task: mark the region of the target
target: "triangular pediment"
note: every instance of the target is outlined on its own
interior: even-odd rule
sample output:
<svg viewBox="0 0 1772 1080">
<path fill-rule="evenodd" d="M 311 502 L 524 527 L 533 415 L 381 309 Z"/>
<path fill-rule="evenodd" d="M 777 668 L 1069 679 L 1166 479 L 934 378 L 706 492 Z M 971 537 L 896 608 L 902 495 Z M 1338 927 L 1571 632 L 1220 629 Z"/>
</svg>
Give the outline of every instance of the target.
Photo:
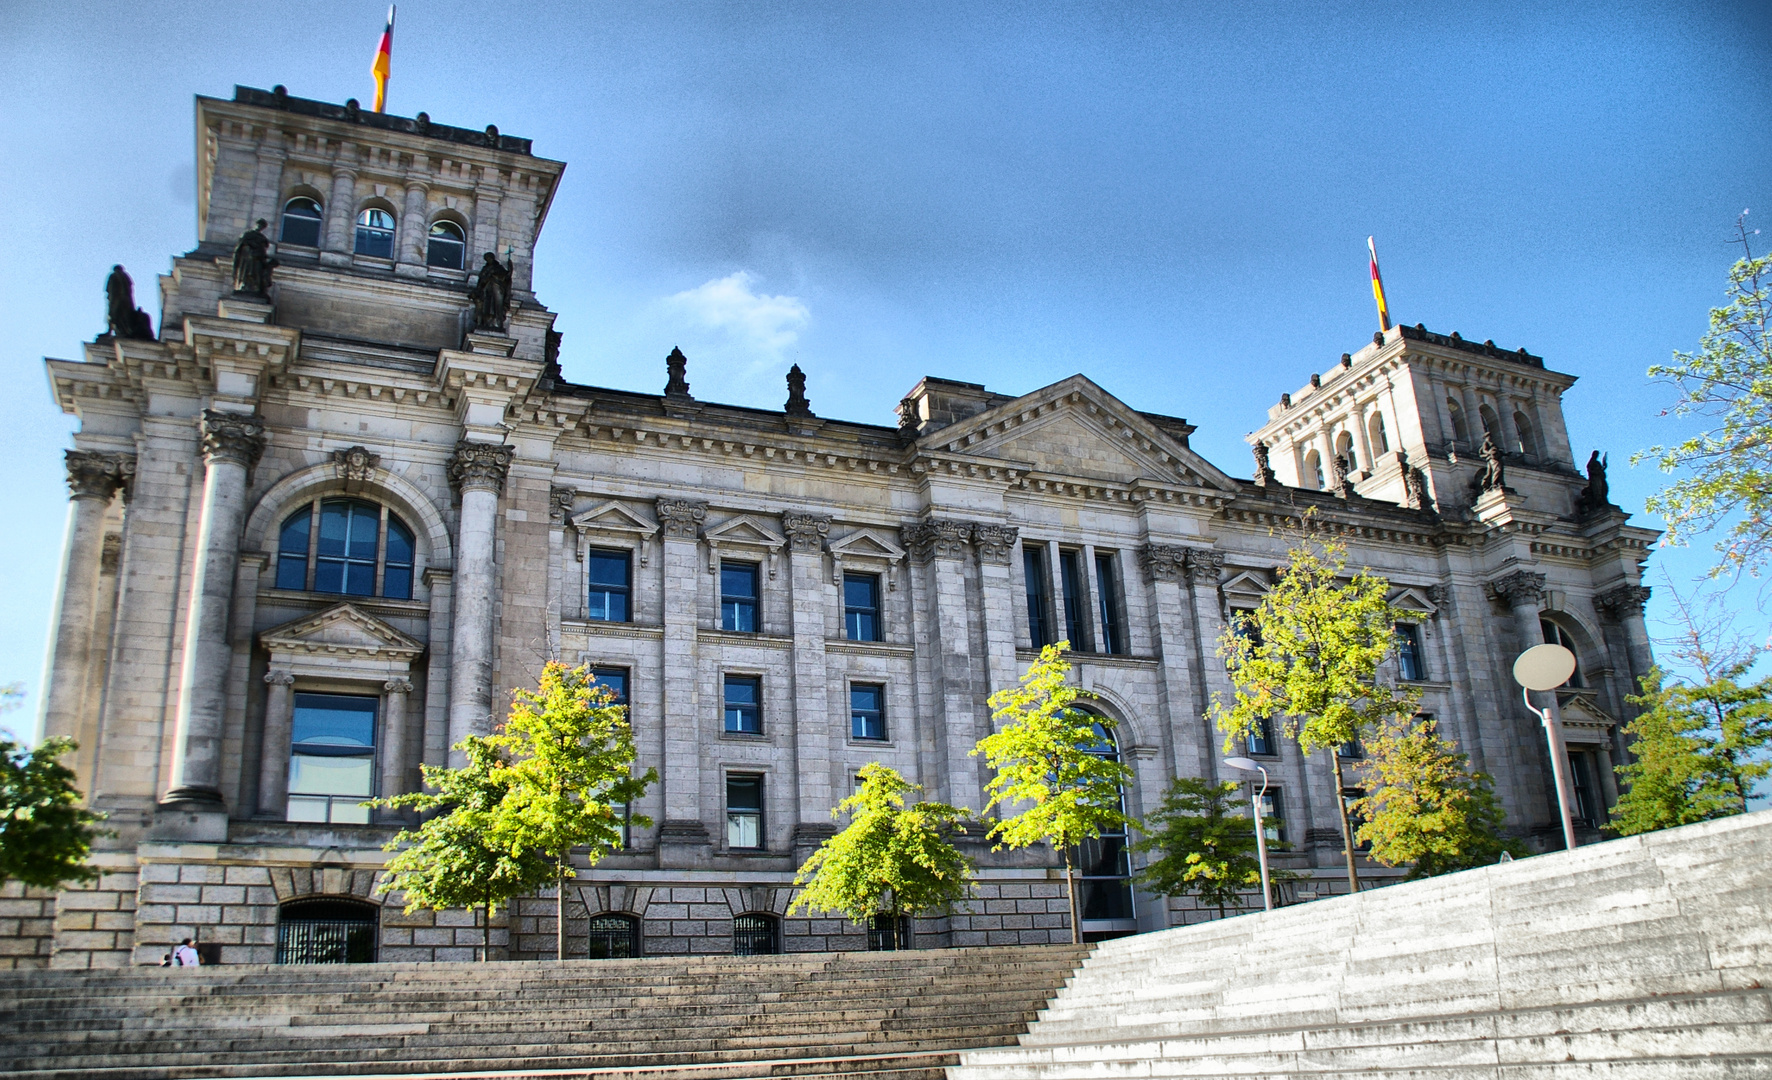
<svg viewBox="0 0 1772 1080">
<path fill-rule="evenodd" d="M 1213 488 L 1228 492 L 1238 491 L 1237 483 L 1168 433 L 1080 374 L 932 432 L 918 441 L 927 448 L 1015 462 L 1058 478 L 1094 479 L 1119 485 L 1143 481 Z"/>
<path fill-rule="evenodd" d="M 777 549 L 785 545 L 786 538 L 763 523 L 747 515 L 740 515 L 704 530 L 703 537 L 709 544 L 721 545 L 730 544 L 747 545 Z"/>
<path fill-rule="evenodd" d="M 1603 740 L 1608 737 L 1610 729 L 1616 725 L 1616 721 L 1586 696 L 1572 694 L 1567 696 L 1559 695 L 1559 710 L 1566 734 L 1573 739 L 1581 740 L 1585 731 L 1587 738 Z"/>
<path fill-rule="evenodd" d="M 1268 574 L 1264 571 L 1245 570 L 1234 574 L 1222 583 L 1221 588 L 1228 601 L 1243 601 L 1252 606 L 1259 604 L 1269 591 Z"/>
<path fill-rule="evenodd" d="M 634 533 L 649 537 L 657 532 L 657 525 L 615 500 L 609 500 L 571 517 L 571 524 L 580 531 L 590 531 Z"/>
<path fill-rule="evenodd" d="M 1412 587 L 1403 587 L 1390 597 L 1391 604 L 1404 610 L 1417 612 L 1430 616 L 1437 613 L 1438 608 L 1422 590 Z"/>
<path fill-rule="evenodd" d="M 415 657 L 425 649 L 423 644 L 384 621 L 366 613 L 349 603 L 342 603 L 260 633 L 261 643 L 271 651 L 370 653 Z"/>
<path fill-rule="evenodd" d="M 906 555 L 905 549 L 873 530 L 863 528 L 850 533 L 828 545 L 831 554 L 840 558 L 874 558 L 897 561 Z"/>
</svg>

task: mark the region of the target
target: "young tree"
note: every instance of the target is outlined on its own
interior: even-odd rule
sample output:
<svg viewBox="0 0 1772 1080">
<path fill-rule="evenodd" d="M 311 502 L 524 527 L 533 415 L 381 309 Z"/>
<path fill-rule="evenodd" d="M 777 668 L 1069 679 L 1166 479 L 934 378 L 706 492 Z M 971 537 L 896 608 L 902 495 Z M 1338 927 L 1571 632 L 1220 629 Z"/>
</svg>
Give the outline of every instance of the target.
<svg viewBox="0 0 1772 1080">
<path fill-rule="evenodd" d="M 970 895 L 972 863 L 946 839 L 952 830 L 964 831 L 965 811 L 942 803 L 922 801 L 906 806 L 905 793 L 921 790 L 888 766 L 875 762 L 860 769 L 861 787 L 834 810 L 833 815 L 849 814 L 849 825 L 821 845 L 800 868 L 793 884 L 804 887 L 787 910 L 837 911 L 864 925 L 875 913 L 889 916 L 895 936 L 903 918 L 924 911 L 947 911 Z"/>
<path fill-rule="evenodd" d="M 1172 783 L 1157 810 L 1140 827 L 1147 835 L 1133 846 L 1137 850 L 1157 855 L 1138 876 L 1141 883 L 1164 896 L 1196 895 L 1200 904 L 1217 908 L 1222 919 L 1230 908 L 1241 909 L 1248 890 L 1261 891 L 1260 861 L 1251 819 L 1242 812 L 1241 785 L 1182 776 Z M 1272 881 L 1292 877 L 1284 870 L 1270 870 Z M 1270 840 L 1270 851 L 1281 846 Z"/>
<path fill-rule="evenodd" d="M 1772 413 L 1772 256 L 1752 257 L 1750 239 L 1759 231 L 1745 229 L 1745 210 L 1737 223 L 1737 238 L 1744 255 L 1730 270 L 1726 306 L 1711 310 L 1709 327 L 1696 353 L 1675 352 L 1672 364 L 1651 366 L 1649 376 L 1674 384 L 1679 396 L 1669 412 L 1677 416 L 1700 416 L 1711 425 L 1697 435 L 1671 446 L 1654 446 L 1633 456 L 1633 462 L 1652 457 L 1664 472 L 1685 474 L 1646 501 L 1646 509 L 1665 518 L 1669 543 L 1678 543 L 1734 519 L 1716 548 L 1721 556 L 1713 575 L 1743 570 L 1757 575 L 1772 554 Z"/>
<path fill-rule="evenodd" d="M 616 705 L 611 688 L 595 683 L 588 666 L 572 668 L 553 660 L 545 665 L 536 691 L 518 690 L 504 726 L 487 740 L 509 759 L 502 769 L 510 785 L 491 824 L 496 837 L 511 853 L 536 852 L 544 855 L 555 865 L 557 958 L 563 958 L 565 934 L 564 882 L 576 875 L 569 858 L 575 848 L 586 848 L 592 865 L 621 846 L 625 812 L 657 778 L 656 769 L 634 776 L 635 749 L 624 706 Z M 633 824 L 650 825 L 650 818 L 632 815 Z"/>
<path fill-rule="evenodd" d="M 1746 812 L 1753 785 L 1772 770 L 1765 753 L 1772 744 L 1772 678 L 1743 684 L 1748 665 L 1740 662 L 1701 682 L 1670 681 L 1658 667 L 1642 680 L 1644 694 L 1628 699 L 1645 710 L 1623 729 L 1635 760 L 1616 769 L 1629 786 L 1612 809 L 1610 826 L 1619 833 L 1629 835 Z"/>
<path fill-rule="evenodd" d="M 77 748 L 75 742 L 64 737 L 49 737 L 32 751 L 7 738 L 0 738 L 0 885 L 13 878 L 31 886 L 53 889 L 70 882 L 95 880 L 100 872 L 85 864 L 93 842 L 102 832 L 95 827 L 105 816 L 82 807 L 75 774 L 57 759 Z"/>
<path fill-rule="evenodd" d="M 1344 784 L 1338 748 L 1356 741 L 1391 718 L 1415 714 L 1420 692 L 1377 683 L 1378 668 L 1395 649 L 1395 625 L 1420 617 L 1387 602 L 1388 581 L 1365 570 L 1344 581 L 1347 557 L 1345 545 L 1304 535 L 1290 549 L 1276 583 L 1253 613 L 1233 620 L 1219 640 L 1218 655 L 1224 658 L 1236 695 L 1229 705 L 1216 696 L 1210 713 L 1226 737 L 1226 752 L 1235 738 L 1251 732 L 1262 718 L 1284 716 L 1284 728 L 1306 755 L 1321 750 L 1329 755 L 1339 796 Z M 1339 810 L 1350 891 L 1358 892 L 1353 839 L 1345 807 Z"/>
<path fill-rule="evenodd" d="M 998 841 L 993 850 L 1024 848 L 1043 841 L 1058 849 L 1064 861 L 1073 944 L 1081 941 L 1072 849 L 1083 842 L 1132 824 L 1121 810 L 1120 786 L 1132 779 L 1129 768 L 1102 755 L 1096 724 L 1110 730 L 1114 722 L 1072 707 L 1083 692 L 1065 683 L 1071 666 L 1064 658 L 1069 642 L 1046 646 L 1017 687 L 1001 690 L 988 699 L 994 718 L 1004 722 L 999 731 L 980 740 L 971 754 L 982 753 L 996 774 L 986 788 L 990 795 L 985 812 L 1004 804 L 1025 804 L 1025 809 L 994 824 L 986 835 Z"/>
<path fill-rule="evenodd" d="M 402 831 L 383 848 L 395 853 L 386 866 L 387 874 L 377 891 L 403 893 L 407 914 L 422 908 L 438 911 L 453 908 L 479 909 L 483 917 L 482 962 L 489 952 L 490 920 L 500 906 L 555 879 L 554 862 L 531 851 L 514 852 L 494 839 L 493 826 L 511 784 L 498 749 L 481 736 L 469 736 L 456 746 L 467 758 L 462 768 L 421 766 L 426 790 L 377 801 L 375 805 L 411 808 L 431 815 L 415 830 Z"/>
<path fill-rule="evenodd" d="M 1488 774 L 1471 772 L 1467 756 L 1439 735 L 1432 721 L 1424 717 L 1392 717 L 1368 744 L 1362 779 L 1368 793 L 1350 804 L 1350 810 L 1364 819 L 1355 839 L 1370 844 L 1369 858 L 1386 866 L 1410 865 L 1407 879 L 1418 879 L 1494 863 L 1503 852 L 1520 856 L 1526 850 L 1503 834 L 1504 815 Z"/>
</svg>

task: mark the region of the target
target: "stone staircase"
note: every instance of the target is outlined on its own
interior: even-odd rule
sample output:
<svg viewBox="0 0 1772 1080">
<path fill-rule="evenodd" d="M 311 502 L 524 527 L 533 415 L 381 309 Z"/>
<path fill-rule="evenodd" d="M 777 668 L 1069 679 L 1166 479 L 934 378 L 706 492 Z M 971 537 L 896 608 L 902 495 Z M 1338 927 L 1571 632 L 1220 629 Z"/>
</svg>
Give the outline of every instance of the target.
<svg viewBox="0 0 1772 1080">
<path fill-rule="evenodd" d="M 1016 1047 L 967 1051 L 949 1080 L 1158 1080 L 1162 1078 L 1296 1077 L 1437 1080 L 1772 1078 L 1772 811 L 1761 812 L 1262 914 L 1111 941 L 1100 946 Z"/>
<path fill-rule="evenodd" d="M 847 1080 L 940 1080 L 960 1049 L 1011 1044 L 1086 954 L 1087 947 L 1031 946 L 906 951 L 480 964 L 399 964 L 0 973 L 0 1075 L 10 1080 L 170 1080 L 177 1078 L 494 1074 L 503 1077 L 579 1075 L 602 1080 L 741 1080 L 764 1077 Z"/>
</svg>

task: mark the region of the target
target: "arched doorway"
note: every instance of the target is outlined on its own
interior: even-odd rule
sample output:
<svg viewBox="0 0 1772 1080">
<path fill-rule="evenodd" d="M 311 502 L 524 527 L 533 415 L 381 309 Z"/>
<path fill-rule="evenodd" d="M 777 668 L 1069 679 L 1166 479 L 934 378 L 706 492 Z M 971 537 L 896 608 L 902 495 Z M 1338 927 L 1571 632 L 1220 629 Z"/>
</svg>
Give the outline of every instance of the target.
<svg viewBox="0 0 1772 1080">
<path fill-rule="evenodd" d="M 379 930 L 379 906 L 361 901 L 336 898 L 315 898 L 287 902 L 279 907 L 276 964 L 295 964 L 373 963 L 376 959 Z"/>
<path fill-rule="evenodd" d="M 616 913 L 602 913 L 589 919 L 587 956 L 592 959 L 612 959 L 638 957 L 641 953 L 639 920 L 633 916 Z"/>
<path fill-rule="evenodd" d="M 749 913 L 736 916 L 733 923 L 733 954 L 738 956 L 778 954 L 780 950 L 779 920 L 769 914 Z"/>
</svg>

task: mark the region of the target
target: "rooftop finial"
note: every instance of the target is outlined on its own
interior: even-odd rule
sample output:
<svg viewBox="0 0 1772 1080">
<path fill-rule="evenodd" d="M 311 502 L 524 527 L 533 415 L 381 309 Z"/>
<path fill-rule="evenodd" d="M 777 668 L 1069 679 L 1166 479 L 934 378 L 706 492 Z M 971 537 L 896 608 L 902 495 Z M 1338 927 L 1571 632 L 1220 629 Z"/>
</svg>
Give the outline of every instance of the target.
<svg viewBox="0 0 1772 1080">
<path fill-rule="evenodd" d="M 806 376 L 797 364 L 794 364 L 787 375 L 788 398 L 785 404 L 786 415 L 808 417 L 813 415 L 805 391 Z"/>
<path fill-rule="evenodd" d="M 667 358 L 668 381 L 664 393 L 668 397 L 690 398 L 686 372 L 687 357 L 675 346 Z"/>
</svg>

